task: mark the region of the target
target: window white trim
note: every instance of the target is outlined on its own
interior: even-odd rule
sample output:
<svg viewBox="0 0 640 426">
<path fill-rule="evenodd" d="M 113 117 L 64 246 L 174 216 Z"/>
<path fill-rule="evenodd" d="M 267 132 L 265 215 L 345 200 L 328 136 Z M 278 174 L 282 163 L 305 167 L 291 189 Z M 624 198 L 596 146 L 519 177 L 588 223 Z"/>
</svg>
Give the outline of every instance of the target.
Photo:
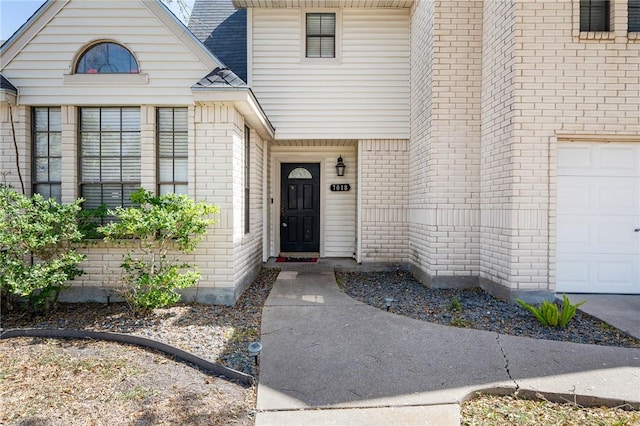
<svg viewBox="0 0 640 426">
<path fill-rule="evenodd" d="M 331 65 L 340 64 L 342 61 L 342 10 L 338 8 L 300 8 L 300 64 L 314 64 L 319 65 L 327 64 Z M 306 58 L 306 17 L 307 13 L 331 13 L 335 14 L 335 57 L 331 58 Z"/>
<path fill-rule="evenodd" d="M 97 84 L 148 84 L 148 74 L 144 74 L 139 74 L 65 74 L 63 77 L 64 84 Z"/>
</svg>

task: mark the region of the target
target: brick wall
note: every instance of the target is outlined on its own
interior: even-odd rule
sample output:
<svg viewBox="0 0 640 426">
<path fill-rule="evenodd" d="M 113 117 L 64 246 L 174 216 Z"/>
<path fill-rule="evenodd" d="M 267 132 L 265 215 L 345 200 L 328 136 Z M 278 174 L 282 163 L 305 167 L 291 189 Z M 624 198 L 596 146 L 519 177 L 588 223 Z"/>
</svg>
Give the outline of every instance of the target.
<svg viewBox="0 0 640 426">
<path fill-rule="evenodd" d="M 359 151 L 361 168 L 360 175 L 362 216 L 361 221 L 362 230 L 361 257 L 363 262 L 401 262 L 406 263 L 408 259 L 408 231 L 409 157 L 408 140 L 360 140 L 359 145 Z"/>
<path fill-rule="evenodd" d="M 30 195 L 31 187 L 31 171 L 29 159 L 30 155 L 30 108 L 25 106 L 19 106 L 3 101 L 0 105 L 0 184 L 6 184 L 11 186 L 21 192 L 21 188 L 20 175 L 24 185 L 25 192 Z M 16 152 L 14 144 L 14 130 L 15 132 L 15 139 L 18 145 L 18 154 L 16 163 Z M 20 173 L 18 173 L 18 167 L 19 165 Z"/>
<path fill-rule="evenodd" d="M 210 228 L 206 236 L 193 254 L 179 256 L 181 261 L 196 264 L 201 274 L 201 279 L 197 288 L 187 289 L 183 292 L 187 301 L 197 300 L 204 303 L 233 304 L 255 275 L 261 262 L 262 214 L 262 150 L 265 143 L 252 130 L 251 175 L 251 233 L 244 234 L 243 196 L 244 192 L 243 179 L 244 121 L 242 115 L 231 105 L 219 104 L 189 106 L 189 195 L 198 202 L 202 201 L 219 206 L 220 212 L 216 215 L 217 223 Z M 127 247 L 114 247 L 101 241 L 81 246 L 78 250 L 88 257 L 82 266 L 86 273 L 72 282 L 73 287 L 61 296 L 61 300 L 88 301 L 105 301 L 108 294 L 115 300 L 116 292 L 112 289 L 121 285 L 120 264 Z M 69 202 L 77 197 L 77 158 L 75 138 L 77 123 L 77 108 L 63 105 L 63 202 Z M 141 160 L 142 170 L 141 183 L 146 189 L 155 190 L 156 183 L 155 138 L 155 106 L 142 106 L 141 111 Z"/>
<path fill-rule="evenodd" d="M 613 136 L 640 136 L 640 45 L 634 34 L 627 34 L 626 1 L 612 2 L 612 31 L 608 33 L 579 33 L 579 5 L 577 1 L 538 0 L 523 2 L 485 2 L 485 14 L 483 84 L 481 277 L 517 292 L 553 292 L 555 287 L 555 253 L 556 155 L 558 138 L 567 140 L 585 138 L 595 141 L 604 141 Z"/>
<path fill-rule="evenodd" d="M 480 110 L 482 45 L 482 1 L 436 1 L 432 2 L 417 2 L 414 7 L 412 22 L 412 110 L 411 169 L 412 182 L 410 241 L 412 262 L 424 279 L 434 285 L 446 281 L 448 285 L 466 282 L 462 277 L 477 277 L 479 268 L 479 192 Z"/>
<path fill-rule="evenodd" d="M 235 262 L 235 274 L 234 278 L 236 298 L 242 293 L 254 278 L 262 263 L 263 237 L 263 174 L 265 173 L 263 161 L 263 151 L 265 147 L 265 143 L 253 129 L 250 136 L 251 145 L 250 150 L 250 220 L 249 233 L 244 234 L 244 203 L 240 210 L 241 214 L 240 221 L 234 224 L 235 237 L 233 258 Z M 242 188 L 237 188 L 235 193 L 244 199 L 244 165 L 241 160 L 241 175 L 238 181 L 242 183 Z"/>
<path fill-rule="evenodd" d="M 200 245 L 195 258 L 201 270 L 202 278 L 198 291 L 208 294 L 207 302 L 232 304 L 242 291 L 246 281 L 251 279 L 260 262 L 259 253 L 260 247 L 255 243 L 256 233 L 245 239 L 244 228 L 243 196 L 244 192 L 243 179 L 244 121 L 242 116 L 233 106 L 225 104 L 196 105 L 194 111 L 194 138 L 189 155 L 193 160 L 192 178 L 195 182 L 192 194 L 197 201 L 204 200 L 219 207 L 218 222 Z M 261 210 L 262 205 L 255 205 L 254 209 Z M 254 147 L 258 140 L 254 139 Z"/>
<path fill-rule="evenodd" d="M 480 278 L 509 288 L 513 279 L 511 271 L 511 211 L 507 209 L 511 201 L 511 188 L 513 176 L 513 151 L 511 146 L 513 136 L 514 72 L 513 68 L 515 61 L 515 6 L 514 2 L 485 2 L 484 10 L 482 86 L 482 125 L 481 166 L 480 181 L 481 189 Z"/>
</svg>

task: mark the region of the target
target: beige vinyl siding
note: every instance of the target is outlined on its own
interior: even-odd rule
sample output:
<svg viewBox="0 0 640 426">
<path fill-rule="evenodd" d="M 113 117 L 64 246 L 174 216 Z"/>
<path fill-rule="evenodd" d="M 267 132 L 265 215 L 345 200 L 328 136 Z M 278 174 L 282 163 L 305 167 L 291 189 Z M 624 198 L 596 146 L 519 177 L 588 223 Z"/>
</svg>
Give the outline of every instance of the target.
<svg viewBox="0 0 640 426">
<path fill-rule="evenodd" d="M 356 251 L 356 238 L 357 168 L 356 149 L 351 148 L 327 154 L 322 165 L 326 184 L 320 190 L 324 192 L 325 208 L 320 210 L 324 216 L 324 257 L 353 257 Z M 335 166 L 338 155 L 342 155 L 344 161 L 347 166 L 344 177 L 337 177 Z M 330 184 L 339 184 L 348 183 L 351 187 L 350 191 L 344 192 L 330 192 Z"/>
<path fill-rule="evenodd" d="M 339 17 L 337 25 L 339 58 L 335 59 L 304 59 L 302 18 L 304 13 L 316 9 L 253 9 L 252 87 L 276 129 L 278 139 L 409 138 L 409 9 L 337 9 Z"/>
<path fill-rule="evenodd" d="M 112 1 L 78 1 L 67 4 L 1 71 L 15 85 L 20 88 L 20 102 L 25 104 L 46 105 L 54 104 L 95 105 L 153 104 L 158 105 L 193 104 L 190 87 L 210 71 L 173 33 L 171 33 L 141 1 Z M 148 76 L 148 83 L 74 83 L 64 82 L 64 76 L 71 73 L 77 55 L 91 41 L 109 39 L 122 44 L 132 52 L 138 61 L 141 73 Z"/>
</svg>

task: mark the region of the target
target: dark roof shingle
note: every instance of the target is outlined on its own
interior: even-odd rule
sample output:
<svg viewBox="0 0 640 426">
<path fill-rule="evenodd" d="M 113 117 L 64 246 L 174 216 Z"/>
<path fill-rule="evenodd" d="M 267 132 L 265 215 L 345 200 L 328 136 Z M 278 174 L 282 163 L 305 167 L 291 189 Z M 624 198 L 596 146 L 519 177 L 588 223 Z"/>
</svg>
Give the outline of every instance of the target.
<svg viewBox="0 0 640 426">
<path fill-rule="evenodd" d="M 17 88 L 10 82 L 1 74 L 0 75 L 0 89 L 11 91 L 15 93 L 17 93 Z"/>
<path fill-rule="evenodd" d="M 196 0 L 194 4 L 188 27 L 193 34 L 218 58 L 242 80 L 247 82 L 247 17 L 245 9 L 235 10 L 231 0 Z"/>
<path fill-rule="evenodd" d="M 228 68 L 220 68 L 218 67 L 194 85 L 192 88 L 206 88 L 219 87 L 242 88 L 247 88 L 247 85 L 241 78 Z"/>
</svg>

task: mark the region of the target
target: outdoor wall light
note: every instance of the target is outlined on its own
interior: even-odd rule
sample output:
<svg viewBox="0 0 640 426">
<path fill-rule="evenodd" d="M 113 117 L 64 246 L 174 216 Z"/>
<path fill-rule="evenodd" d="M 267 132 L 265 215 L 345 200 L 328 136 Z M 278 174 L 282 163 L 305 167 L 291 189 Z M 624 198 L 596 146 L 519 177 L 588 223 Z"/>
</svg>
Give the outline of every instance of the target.
<svg viewBox="0 0 640 426">
<path fill-rule="evenodd" d="M 395 300 L 391 297 L 385 297 L 384 300 L 385 300 L 386 310 L 389 311 L 391 306 L 394 301 Z"/>
<path fill-rule="evenodd" d="M 337 176 L 341 177 L 344 176 L 346 166 L 343 160 L 343 157 L 340 155 L 337 160 L 336 167 Z"/>
<path fill-rule="evenodd" d="M 262 348 L 262 346 L 260 342 L 253 342 L 248 345 L 248 350 L 250 354 L 254 357 L 255 365 L 259 365 L 258 356 Z"/>
</svg>

